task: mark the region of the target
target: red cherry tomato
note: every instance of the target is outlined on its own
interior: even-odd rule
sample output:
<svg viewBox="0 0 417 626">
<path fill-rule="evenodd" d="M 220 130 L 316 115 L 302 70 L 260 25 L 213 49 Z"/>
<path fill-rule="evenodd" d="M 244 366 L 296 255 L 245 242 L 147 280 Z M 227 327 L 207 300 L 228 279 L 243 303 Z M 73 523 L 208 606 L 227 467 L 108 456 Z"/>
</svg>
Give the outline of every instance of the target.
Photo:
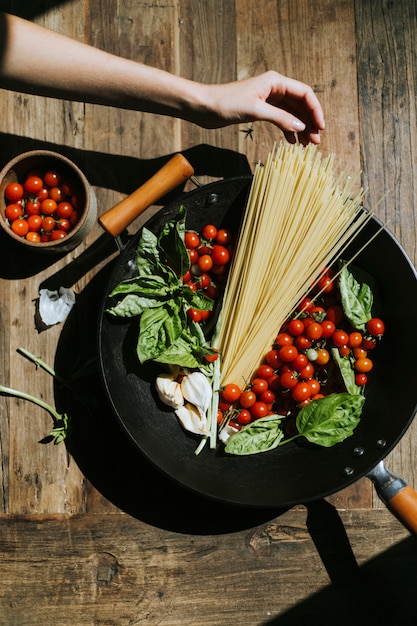
<svg viewBox="0 0 417 626">
<path fill-rule="evenodd" d="M 233 383 L 229 383 L 224 387 L 221 393 L 222 398 L 227 402 L 233 403 L 240 399 L 241 391 L 240 389 L 237 385 Z"/>
<path fill-rule="evenodd" d="M 56 229 L 51 232 L 50 237 L 51 240 L 56 241 L 64 238 L 68 235 L 67 234 L 64 230 Z"/>
<path fill-rule="evenodd" d="M 268 407 L 266 403 L 261 401 L 257 401 L 251 406 L 250 410 L 251 414 L 254 419 L 258 419 L 264 417 L 268 414 Z"/>
<path fill-rule="evenodd" d="M 208 272 L 212 269 L 213 265 L 213 261 L 211 256 L 207 254 L 200 256 L 197 263 L 199 269 L 203 272 Z"/>
<path fill-rule="evenodd" d="M 199 235 L 196 232 L 192 231 L 188 231 L 185 233 L 184 242 L 186 247 L 191 250 L 197 248 L 200 244 L 201 243 Z"/>
<path fill-rule="evenodd" d="M 239 399 L 239 403 L 241 407 L 247 409 L 253 406 L 257 400 L 256 395 L 253 391 L 249 390 L 244 390 L 241 394 Z"/>
<path fill-rule="evenodd" d="M 202 235 L 204 239 L 211 241 L 214 240 L 217 234 L 217 227 L 211 224 L 206 224 L 208 225 L 205 225 L 202 231 Z"/>
<path fill-rule="evenodd" d="M 252 391 L 257 395 L 259 395 L 268 389 L 268 383 L 266 379 L 262 378 L 255 378 L 252 380 L 251 387 Z"/>
<path fill-rule="evenodd" d="M 304 326 L 303 321 L 297 318 L 289 321 L 287 327 L 288 332 L 294 337 L 298 336 L 302 334 L 304 330 Z"/>
<path fill-rule="evenodd" d="M 28 215 L 38 215 L 40 212 L 40 208 L 41 204 L 38 199 L 34 199 L 30 200 L 27 200 L 26 204 L 25 205 L 25 210 L 27 214 Z"/>
<path fill-rule="evenodd" d="M 251 422 L 252 418 L 252 416 L 249 410 L 245 409 L 241 409 L 238 414 L 236 418 L 235 418 L 238 423 L 242 425 L 245 425 Z"/>
<path fill-rule="evenodd" d="M 272 376 L 274 372 L 274 368 L 269 365 L 265 364 L 261 364 L 258 368 L 256 373 L 257 377 L 266 379 L 267 380 Z"/>
<path fill-rule="evenodd" d="M 43 188 L 44 184 L 42 179 L 38 176 L 34 175 L 29 175 L 26 179 L 23 186 L 25 190 L 26 191 L 30 194 L 32 194 L 37 195 L 39 191 Z"/>
<path fill-rule="evenodd" d="M 25 237 L 29 230 L 29 226 L 27 220 L 23 218 L 20 218 L 16 219 L 12 222 L 11 227 L 12 231 L 17 235 L 23 237 Z"/>
<path fill-rule="evenodd" d="M 223 228 L 218 230 L 215 238 L 216 242 L 217 243 L 221 245 L 227 245 L 231 242 L 232 238 L 232 234 L 230 230 L 226 229 Z"/>
<path fill-rule="evenodd" d="M 42 230 L 48 233 L 55 229 L 56 223 L 53 217 L 49 216 L 47 216 L 43 218 L 42 223 Z"/>
<path fill-rule="evenodd" d="M 23 216 L 23 209 L 21 205 L 16 203 L 12 203 L 7 206 L 5 210 L 5 215 L 7 219 L 11 221 L 11 222 L 20 217 Z"/>
<path fill-rule="evenodd" d="M 39 215 L 29 215 L 27 219 L 28 224 L 29 228 L 29 231 L 36 232 L 40 231 L 42 224 L 42 217 Z"/>
<path fill-rule="evenodd" d="M 368 321 L 366 326 L 368 331 L 371 335 L 373 337 L 378 337 L 382 336 L 385 332 L 385 325 L 383 321 L 379 318 L 372 318 L 372 319 Z"/>
<path fill-rule="evenodd" d="M 230 256 L 229 251 L 223 246 L 217 244 L 213 246 L 212 253 L 212 259 L 214 264 L 220 266 L 224 266 L 229 262 Z"/>
<path fill-rule="evenodd" d="M 8 200 L 12 202 L 16 202 L 22 199 L 24 193 L 24 189 L 22 185 L 18 182 L 14 182 L 8 184 L 5 189 L 5 195 Z"/>
<path fill-rule="evenodd" d="M 53 170 L 49 170 L 47 171 L 46 171 L 43 178 L 46 185 L 50 187 L 55 187 L 61 184 L 61 176 L 57 171 Z"/>
<path fill-rule="evenodd" d="M 291 395 L 293 399 L 297 404 L 302 402 L 310 398 L 312 394 L 311 395 L 311 391 L 310 384 L 306 381 L 301 381 L 296 384 L 291 390 Z"/>
<path fill-rule="evenodd" d="M 33 243 L 40 243 L 41 241 L 41 236 L 39 232 L 31 231 L 29 231 L 26 235 L 25 237 L 27 241 L 29 241 Z"/>
<path fill-rule="evenodd" d="M 57 204 L 55 200 L 48 198 L 41 202 L 41 213 L 44 215 L 51 215 L 55 212 L 57 208 Z"/>
</svg>

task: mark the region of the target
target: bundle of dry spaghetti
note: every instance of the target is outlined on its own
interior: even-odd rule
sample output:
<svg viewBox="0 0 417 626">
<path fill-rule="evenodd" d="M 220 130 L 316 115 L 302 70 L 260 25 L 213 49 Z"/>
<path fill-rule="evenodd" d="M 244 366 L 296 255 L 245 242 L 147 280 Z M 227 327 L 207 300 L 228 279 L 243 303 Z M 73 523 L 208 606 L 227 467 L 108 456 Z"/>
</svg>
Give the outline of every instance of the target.
<svg viewBox="0 0 417 626">
<path fill-rule="evenodd" d="M 303 146 L 281 142 L 269 155 L 265 165 L 257 165 L 246 206 L 222 307 L 220 331 L 215 342 L 222 355 L 221 378 L 222 384 L 232 382 L 241 385 L 248 381 L 272 345 L 275 335 L 317 278 L 322 270 L 336 260 L 358 231 L 371 216 L 361 209 L 363 195 L 361 190 L 352 197 L 352 191 L 360 175 L 351 178 L 346 172 L 337 174 L 334 155 L 324 158 L 314 145 Z"/>
</svg>

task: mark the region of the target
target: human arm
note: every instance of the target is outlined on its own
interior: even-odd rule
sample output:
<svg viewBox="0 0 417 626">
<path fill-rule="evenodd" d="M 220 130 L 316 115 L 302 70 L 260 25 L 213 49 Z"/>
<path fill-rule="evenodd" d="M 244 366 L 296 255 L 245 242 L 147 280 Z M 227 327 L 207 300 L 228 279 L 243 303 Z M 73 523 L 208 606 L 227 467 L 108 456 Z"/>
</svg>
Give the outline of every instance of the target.
<svg viewBox="0 0 417 626">
<path fill-rule="evenodd" d="M 324 128 L 323 113 L 319 102 L 311 88 L 304 84 L 271 71 L 252 78 L 222 85 L 208 85 L 176 76 L 168 72 L 111 54 L 14 16 L 4 14 L 4 51 L 0 66 L 0 87 L 17 91 L 58 98 L 92 103 L 177 117 L 207 128 L 219 128 L 229 124 L 262 120 L 271 122 L 283 130 L 288 139 L 292 140 L 295 132 L 299 132 L 300 140 L 319 143 L 319 130 Z"/>
</svg>

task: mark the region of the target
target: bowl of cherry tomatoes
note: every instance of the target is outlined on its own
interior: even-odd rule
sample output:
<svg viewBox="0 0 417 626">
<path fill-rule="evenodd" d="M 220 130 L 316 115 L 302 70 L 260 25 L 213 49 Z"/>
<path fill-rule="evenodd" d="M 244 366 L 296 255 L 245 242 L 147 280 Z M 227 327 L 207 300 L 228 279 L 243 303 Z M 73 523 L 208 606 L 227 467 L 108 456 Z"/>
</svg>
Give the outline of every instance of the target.
<svg viewBox="0 0 417 626">
<path fill-rule="evenodd" d="M 3 230 L 18 243 L 34 251 L 58 253 L 70 251 L 82 242 L 95 223 L 97 214 L 97 209 L 95 195 L 85 176 L 75 163 L 61 154 L 46 150 L 34 150 L 17 156 L 4 166 L 0 174 L 0 224 Z"/>
</svg>

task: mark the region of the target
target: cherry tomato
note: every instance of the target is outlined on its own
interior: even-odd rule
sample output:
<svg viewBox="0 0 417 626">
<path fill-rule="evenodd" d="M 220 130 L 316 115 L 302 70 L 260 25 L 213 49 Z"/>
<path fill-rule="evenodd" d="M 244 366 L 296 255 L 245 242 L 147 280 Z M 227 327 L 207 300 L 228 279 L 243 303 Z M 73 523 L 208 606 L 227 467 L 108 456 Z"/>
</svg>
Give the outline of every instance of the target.
<svg viewBox="0 0 417 626">
<path fill-rule="evenodd" d="M 308 297 L 304 297 L 301 301 L 297 307 L 300 312 L 309 313 L 314 306 L 314 303 L 312 299 Z"/>
<path fill-rule="evenodd" d="M 220 266 L 224 266 L 229 262 L 230 256 L 229 251 L 223 246 L 217 244 L 213 246 L 212 253 L 212 259 L 214 264 Z"/>
<path fill-rule="evenodd" d="M 44 215 L 51 215 L 55 212 L 57 208 L 57 204 L 56 201 L 49 198 L 47 198 L 41 202 L 41 213 Z"/>
<path fill-rule="evenodd" d="M 275 391 L 279 390 L 281 386 L 280 377 L 277 373 L 274 372 L 271 377 L 268 378 L 267 383 L 268 381 L 268 386 L 270 390 Z"/>
<path fill-rule="evenodd" d="M 232 383 L 228 383 L 224 388 L 221 393 L 222 398 L 227 402 L 233 403 L 240 399 L 241 391 L 240 389 L 236 384 Z"/>
<path fill-rule="evenodd" d="M 206 224 L 208 225 L 205 225 L 202 231 L 202 235 L 204 239 L 211 241 L 214 240 L 217 234 L 217 227 L 211 224 Z"/>
<path fill-rule="evenodd" d="M 207 355 L 205 356 L 205 360 L 209 362 L 214 362 L 218 359 L 219 355 L 218 353 L 214 353 L 216 354 Z"/>
<path fill-rule="evenodd" d="M 38 199 L 34 198 L 35 199 L 27 200 L 27 201 L 25 205 L 25 210 L 28 216 L 29 215 L 38 215 L 40 212 L 40 208 L 41 204 Z"/>
<path fill-rule="evenodd" d="M 353 349 L 353 354 L 355 358 L 356 359 L 363 358 L 367 356 L 367 352 L 364 348 L 360 347 L 358 347 Z"/>
<path fill-rule="evenodd" d="M 301 319 L 296 318 L 289 321 L 287 327 L 288 332 L 294 337 L 298 336 L 302 334 L 304 330 L 304 325 Z"/>
<path fill-rule="evenodd" d="M 383 321 L 379 318 L 372 318 L 372 319 L 368 321 L 366 326 L 368 331 L 371 335 L 373 337 L 378 337 L 382 336 L 385 332 L 385 325 Z"/>
<path fill-rule="evenodd" d="M 215 285 L 210 283 L 207 287 L 205 292 L 207 296 L 208 297 L 214 300 L 218 299 L 220 296 L 220 289 Z"/>
<path fill-rule="evenodd" d="M 311 396 L 313 396 L 319 393 L 321 388 L 321 386 L 318 380 L 314 378 L 312 378 L 308 380 L 308 383 L 310 387 L 311 392 Z"/>
<path fill-rule="evenodd" d="M 57 229 L 56 229 L 51 232 L 50 237 L 51 240 L 56 241 L 64 238 L 67 236 L 67 232 L 63 230 Z"/>
<path fill-rule="evenodd" d="M 36 232 L 37 232 L 41 229 L 42 223 L 42 217 L 39 215 L 31 215 L 27 217 L 27 222 L 29 227 L 29 231 Z"/>
<path fill-rule="evenodd" d="M 344 315 L 342 307 L 338 305 L 330 305 L 327 310 L 326 319 L 330 320 L 331 321 L 337 326 L 343 321 L 344 317 Z"/>
<path fill-rule="evenodd" d="M 348 346 L 351 348 L 355 348 L 360 346 L 362 342 L 363 338 L 361 333 L 357 331 L 354 331 L 349 334 Z"/>
<path fill-rule="evenodd" d="M 257 401 L 250 407 L 250 412 L 253 418 L 258 419 L 264 417 L 268 414 L 268 407 L 266 403 L 261 401 Z"/>
<path fill-rule="evenodd" d="M 259 399 L 260 397 L 260 401 L 267 403 L 265 404 L 270 404 L 274 402 L 276 398 L 276 395 L 273 390 L 268 388 L 260 394 Z"/>
<path fill-rule="evenodd" d="M 368 379 L 366 374 L 364 373 L 357 373 L 355 377 L 355 381 L 358 386 L 363 386 L 367 384 Z"/>
<path fill-rule="evenodd" d="M 258 368 L 256 373 L 257 377 L 267 380 L 272 376 L 274 372 L 274 368 L 267 364 L 263 364 L 258 367 Z"/>
<path fill-rule="evenodd" d="M 71 229 L 71 224 L 69 220 L 64 218 L 61 219 L 56 222 L 60 229 L 66 232 L 69 232 Z"/>
<path fill-rule="evenodd" d="M 20 183 L 16 182 L 12 182 L 7 185 L 5 189 L 5 195 L 8 200 L 12 202 L 16 202 L 19 200 L 21 200 L 24 194 L 24 188 Z"/>
<path fill-rule="evenodd" d="M 372 339 L 364 338 L 361 344 L 361 347 L 366 350 L 371 350 L 375 348 L 376 344 L 376 340 L 374 339 Z"/>
<path fill-rule="evenodd" d="M 24 237 L 28 233 L 29 229 L 28 223 L 26 219 L 22 218 L 16 218 L 11 224 L 11 228 L 14 233 L 19 236 Z"/>
<path fill-rule="evenodd" d="M 298 380 L 297 374 L 294 372 L 289 370 L 280 375 L 280 382 L 283 387 L 287 389 L 289 389 L 293 388 L 297 384 Z"/>
<path fill-rule="evenodd" d="M 299 353 L 296 357 L 291 363 L 291 367 L 298 372 L 300 372 L 305 368 L 308 363 L 308 358 L 305 354 L 301 353 Z"/>
<path fill-rule="evenodd" d="M 275 369 L 277 369 L 281 366 L 283 362 L 281 358 L 280 359 L 279 351 L 276 349 L 271 349 L 266 355 L 265 359 L 268 365 Z"/>
<path fill-rule="evenodd" d="M 301 381 L 296 384 L 291 390 L 291 395 L 293 399 L 296 403 L 300 403 L 310 398 L 312 394 L 311 395 L 311 391 L 310 384 L 306 381 Z"/>
<path fill-rule="evenodd" d="M 330 359 L 330 355 L 327 349 L 323 348 L 319 348 L 318 350 L 317 348 L 317 358 L 315 362 L 318 365 L 324 365 L 328 363 Z"/>
<path fill-rule="evenodd" d="M 7 206 L 5 210 L 5 215 L 7 219 L 11 221 L 11 222 L 20 217 L 23 216 L 23 210 L 21 205 L 16 203 L 12 203 Z"/>
<path fill-rule="evenodd" d="M 23 186 L 25 190 L 26 191 L 31 194 L 36 194 L 43 188 L 44 184 L 42 178 L 39 177 L 34 175 L 29 175 L 26 179 Z"/>
<path fill-rule="evenodd" d="M 47 171 L 46 171 L 43 177 L 45 184 L 49 186 L 50 187 L 55 187 L 61 184 L 61 176 L 57 171 L 53 170 L 49 170 Z"/>
<path fill-rule="evenodd" d="M 326 319 L 321 322 L 322 332 L 322 337 L 324 338 L 328 338 L 332 336 L 336 329 L 336 326 L 334 322 L 329 319 Z"/>
<path fill-rule="evenodd" d="M 59 187 L 53 187 L 49 189 L 49 198 L 50 198 L 56 201 L 55 202 L 59 203 L 63 201 L 64 197 L 64 195 L 61 188 Z"/>
<path fill-rule="evenodd" d="M 362 357 L 364 358 L 360 358 L 355 361 L 354 366 L 357 372 L 362 373 L 367 373 L 372 370 L 373 366 L 373 362 L 367 357 Z"/>
<path fill-rule="evenodd" d="M 211 281 L 210 276 L 206 273 L 202 273 L 196 280 L 197 287 L 200 289 L 205 289 L 209 286 Z"/>
<path fill-rule="evenodd" d="M 188 231 L 185 233 L 184 242 L 186 247 L 191 250 L 197 248 L 200 244 L 201 243 L 199 235 L 196 232 L 192 231 Z"/>
<path fill-rule="evenodd" d="M 222 420 L 223 422 L 224 415 L 221 409 L 218 409 L 217 414 L 217 424 L 221 424 Z"/>
<path fill-rule="evenodd" d="M 55 229 L 56 223 L 54 218 L 50 216 L 47 216 L 43 218 L 42 223 L 42 230 L 48 233 Z"/>
<path fill-rule="evenodd" d="M 276 345 L 281 347 L 287 345 L 292 345 L 293 343 L 293 337 L 289 334 L 284 332 L 280 332 L 277 336 L 275 340 Z"/>
<path fill-rule="evenodd" d="M 348 345 L 346 345 L 338 347 L 338 350 L 341 357 L 345 357 L 349 355 L 350 353 L 350 349 Z"/>
<path fill-rule="evenodd" d="M 309 339 L 304 335 L 299 335 L 301 336 L 296 337 L 294 341 L 294 343 L 298 350 L 302 350 L 301 351 L 309 349 L 312 345 L 312 341 Z"/>
<path fill-rule="evenodd" d="M 297 357 L 299 353 L 297 348 L 293 345 L 285 345 L 281 347 L 279 351 L 279 355 L 281 359 L 284 363 L 288 363 L 292 361 Z"/>
<path fill-rule="evenodd" d="M 256 394 L 251 390 L 244 390 L 241 394 L 239 399 L 239 403 L 241 407 L 247 409 L 253 406 L 255 403 L 257 399 Z"/>
<path fill-rule="evenodd" d="M 37 199 L 41 202 L 44 200 L 49 198 L 49 191 L 47 187 L 42 187 L 37 193 L 36 195 Z"/>
<path fill-rule="evenodd" d="M 308 325 L 305 330 L 305 335 L 306 335 L 308 339 L 315 340 L 319 340 L 322 335 L 322 327 L 320 323 L 314 321 Z"/>
<path fill-rule="evenodd" d="M 211 256 L 207 254 L 204 255 L 199 257 L 197 264 L 198 264 L 199 269 L 203 272 L 207 272 L 211 270 L 213 265 L 213 261 Z"/>
<path fill-rule="evenodd" d="M 189 318 L 193 321 L 197 323 L 201 321 L 202 319 L 201 311 L 193 308 L 189 308 L 187 311 L 187 314 Z"/>
<path fill-rule="evenodd" d="M 246 409 L 241 409 L 235 419 L 239 424 L 244 425 L 245 425 L 251 422 L 252 418 L 250 411 Z"/>
<path fill-rule="evenodd" d="M 230 230 L 226 229 L 219 229 L 217 232 L 215 239 L 217 244 L 223 245 L 227 245 L 231 242 L 232 238 L 232 234 Z"/>
<path fill-rule="evenodd" d="M 31 231 L 30 231 L 26 234 L 25 239 L 33 243 L 40 243 L 41 241 L 41 236 L 39 232 Z"/>
<path fill-rule="evenodd" d="M 305 379 L 304 380 L 308 379 L 312 377 L 315 371 L 314 365 L 310 362 L 305 366 L 305 367 L 299 374 L 301 379 Z"/>
<path fill-rule="evenodd" d="M 346 331 L 339 329 L 338 329 L 333 333 L 332 337 L 332 341 L 336 347 L 341 347 L 347 345 L 349 338 L 349 337 Z"/>
<path fill-rule="evenodd" d="M 325 293 L 329 293 L 333 291 L 334 287 L 333 281 L 331 277 L 327 274 L 320 278 L 317 284 L 317 287 L 320 292 Z"/>
<path fill-rule="evenodd" d="M 268 389 L 268 383 L 266 379 L 262 378 L 255 378 L 252 380 L 251 387 L 252 391 L 256 394 L 259 395 Z"/>
<path fill-rule="evenodd" d="M 191 266 L 194 265 L 198 262 L 199 256 L 197 251 L 194 247 L 193 249 L 189 249 L 189 254 L 190 262 Z M 73 214 L 71 214 L 70 219 L 70 221 L 72 221 L 71 219 Z"/>
</svg>

